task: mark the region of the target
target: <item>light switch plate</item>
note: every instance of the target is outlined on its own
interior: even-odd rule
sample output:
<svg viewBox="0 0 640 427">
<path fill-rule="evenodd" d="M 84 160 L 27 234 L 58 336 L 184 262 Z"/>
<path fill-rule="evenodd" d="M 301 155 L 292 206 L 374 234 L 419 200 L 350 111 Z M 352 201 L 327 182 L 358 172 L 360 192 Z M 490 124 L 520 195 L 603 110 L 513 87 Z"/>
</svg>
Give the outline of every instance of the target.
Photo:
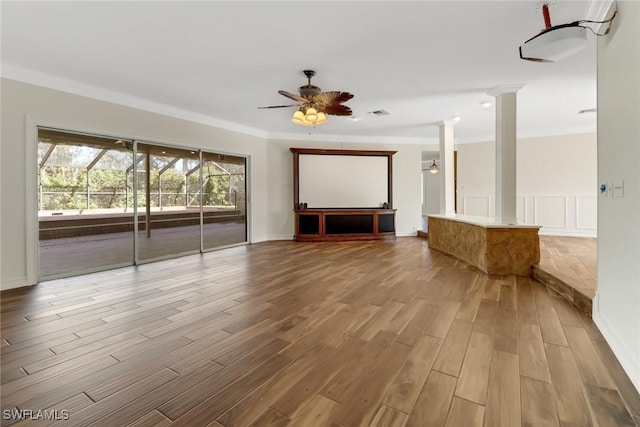
<svg viewBox="0 0 640 427">
<path fill-rule="evenodd" d="M 624 197 L 624 180 L 619 181 L 621 182 L 616 182 L 612 183 L 613 191 L 613 197 L 620 198 Z"/>
</svg>

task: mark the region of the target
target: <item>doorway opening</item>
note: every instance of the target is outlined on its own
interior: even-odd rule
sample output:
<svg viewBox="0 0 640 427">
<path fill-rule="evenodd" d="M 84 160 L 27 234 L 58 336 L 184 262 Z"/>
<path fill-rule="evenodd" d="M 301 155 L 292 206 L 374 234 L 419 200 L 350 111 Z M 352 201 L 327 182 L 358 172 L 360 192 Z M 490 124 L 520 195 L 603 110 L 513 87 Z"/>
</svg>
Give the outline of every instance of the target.
<svg viewBox="0 0 640 427">
<path fill-rule="evenodd" d="M 428 228 L 428 215 L 441 213 L 440 186 L 440 182 L 442 175 L 440 172 L 440 156 L 439 151 L 422 151 L 421 158 L 421 203 L 422 229 L 425 233 Z M 457 151 L 454 151 L 454 209 L 457 213 Z M 435 163 L 436 168 L 432 167 Z"/>
</svg>

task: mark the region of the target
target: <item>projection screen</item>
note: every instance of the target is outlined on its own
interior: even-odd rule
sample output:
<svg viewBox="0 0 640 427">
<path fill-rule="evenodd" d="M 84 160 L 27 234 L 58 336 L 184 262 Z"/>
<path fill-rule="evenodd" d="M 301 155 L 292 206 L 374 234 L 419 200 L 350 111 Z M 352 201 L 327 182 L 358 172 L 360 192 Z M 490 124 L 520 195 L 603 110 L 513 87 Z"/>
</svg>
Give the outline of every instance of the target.
<svg viewBox="0 0 640 427">
<path fill-rule="evenodd" d="M 304 154 L 300 153 L 299 158 L 298 177 L 299 181 L 299 203 L 308 203 L 308 208 L 381 208 L 383 203 L 388 202 L 388 171 L 389 156 L 357 155 L 326 155 Z"/>
</svg>

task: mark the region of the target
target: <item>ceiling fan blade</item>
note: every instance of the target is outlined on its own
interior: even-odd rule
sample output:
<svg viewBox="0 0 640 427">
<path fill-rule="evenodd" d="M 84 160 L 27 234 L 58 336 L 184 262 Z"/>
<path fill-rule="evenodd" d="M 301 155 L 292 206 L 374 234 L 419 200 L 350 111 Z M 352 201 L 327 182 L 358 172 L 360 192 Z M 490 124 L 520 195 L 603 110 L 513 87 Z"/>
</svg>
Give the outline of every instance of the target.
<svg viewBox="0 0 640 427">
<path fill-rule="evenodd" d="M 331 105 L 327 106 L 322 110 L 325 114 L 339 116 L 351 116 L 352 114 L 352 110 L 348 107 L 347 106 L 338 104 L 339 105 Z"/>
<path fill-rule="evenodd" d="M 289 92 L 283 90 L 279 90 L 278 92 L 279 94 L 296 101 L 302 102 L 306 102 L 306 99 L 298 95 L 293 94 Z"/>
<path fill-rule="evenodd" d="M 307 85 L 299 87 L 299 94 L 295 94 L 284 90 L 278 90 L 279 94 L 292 100 L 298 102 L 298 104 L 265 106 L 257 108 L 266 109 L 297 107 L 301 110 L 313 107 L 319 112 L 322 112 L 328 115 L 343 116 L 352 116 L 352 110 L 348 107 L 342 104 L 355 96 L 349 92 L 335 91 L 321 92 L 320 88 L 311 85 L 311 79 L 316 73 L 311 70 L 305 70 L 304 73 L 308 80 Z"/>
<path fill-rule="evenodd" d="M 335 105 L 343 103 L 353 98 L 355 96 L 352 94 L 347 92 L 335 91 L 331 91 L 327 92 L 323 92 L 313 96 L 312 101 L 317 104 L 320 104 L 326 106 Z"/>
<path fill-rule="evenodd" d="M 293 104 L 289 105 L 280 105 L 272 106 L 258 107 L 258 109 L 265 109 L 280 108 L 295 107 L 300 106 L 297 104 Z"/>
</svg>

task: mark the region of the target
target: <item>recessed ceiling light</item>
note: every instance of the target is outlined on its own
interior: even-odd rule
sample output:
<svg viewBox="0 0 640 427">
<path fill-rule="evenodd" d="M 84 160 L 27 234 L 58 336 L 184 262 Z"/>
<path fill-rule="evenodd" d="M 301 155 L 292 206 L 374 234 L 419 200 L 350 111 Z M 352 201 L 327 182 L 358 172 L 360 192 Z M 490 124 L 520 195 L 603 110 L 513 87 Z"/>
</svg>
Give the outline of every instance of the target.
<svg viewBox="0 0 640 427">
<path fill-rule="evenodd" d="M 479 104 L 484 108 L 488 108 L 492 106 L 492 103 L 490 101 L 486 101 Z"/>
<path fill-rule="evenodd" d="M 462 119 L 462 117 L 458 116 L 454 116 L 452 120 L 457 123 L 461 121 Z"/>
<path fill-rule="evenodd" d="M 360 117 L 356 116 L 350 116 L 349 119 L 354 122 L 356 122 L 360 120 Z"/>
</svg>

